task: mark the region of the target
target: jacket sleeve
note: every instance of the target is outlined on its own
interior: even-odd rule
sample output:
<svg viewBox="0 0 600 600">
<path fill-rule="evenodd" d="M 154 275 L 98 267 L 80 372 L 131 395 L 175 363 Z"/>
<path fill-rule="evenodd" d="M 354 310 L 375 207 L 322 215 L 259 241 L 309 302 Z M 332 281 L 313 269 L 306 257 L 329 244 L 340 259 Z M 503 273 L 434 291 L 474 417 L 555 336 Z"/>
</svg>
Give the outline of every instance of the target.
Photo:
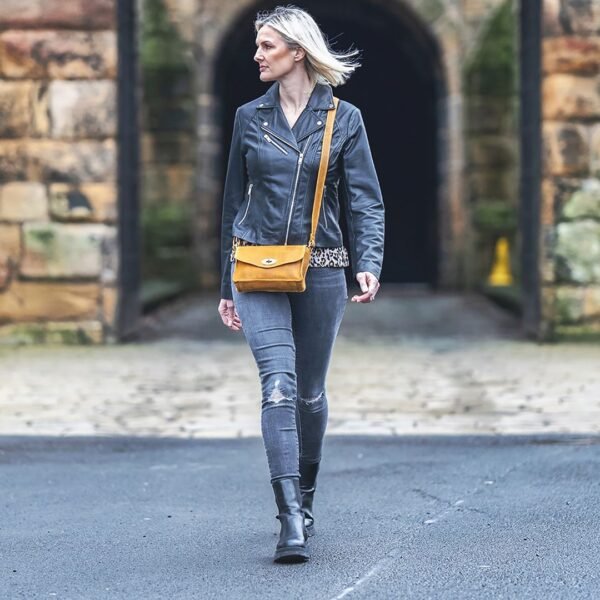
<svg viewBox="0 0 600 600">
<path fill-rule="evenodd" d="M 341 175 L 353 274 L 354 278 L 358 272 L 369 271 L 379 279 L 383 261 L 384 239 L 384 206 L 381 189 L 371 153 L 364 123 L 360 109 L 355 108 L 355 112 L 350 116 L 348 136 L 344 143 L 341 155 L 342 164 Z"/>
<path fill-rule="evenodd" d="M 232 241 L 232 228 L 235 217 L 244 198 L 247 176 L 245 160 L 242 154 L 242 122 L 239 107 L 235 115 L 223 195 L 221 229 L 221 298 L 232 299 L 231 282 L 231 267 L 230 256 Z"/>
</svg>

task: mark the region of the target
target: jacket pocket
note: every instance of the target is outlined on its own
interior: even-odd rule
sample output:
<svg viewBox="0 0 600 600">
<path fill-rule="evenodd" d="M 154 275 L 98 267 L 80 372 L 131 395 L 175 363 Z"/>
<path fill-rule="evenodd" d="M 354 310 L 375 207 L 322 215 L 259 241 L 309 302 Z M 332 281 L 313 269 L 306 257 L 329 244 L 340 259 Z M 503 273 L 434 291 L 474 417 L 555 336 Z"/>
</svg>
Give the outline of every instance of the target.
<svg viewBox="0 0 600 600">
<path fill-rule="evenodd" d="M 272 138 L 269 134 L 265 133 L 264 136 L 265 139 L 276 147 L 282 152 L 287 155 L 288 151 L 281 145 Z"/>
<path fill-rule="evenodd" d="M 238 226 L 243 222 L 246 217 L 247 216 L 251 201 L 252 197 L 251 195 L 252 191 L 253 183 L 250 183 L 248 190 L 248 201 L 245 212 L 241 220 L 239 221 Z"/>
</svg>

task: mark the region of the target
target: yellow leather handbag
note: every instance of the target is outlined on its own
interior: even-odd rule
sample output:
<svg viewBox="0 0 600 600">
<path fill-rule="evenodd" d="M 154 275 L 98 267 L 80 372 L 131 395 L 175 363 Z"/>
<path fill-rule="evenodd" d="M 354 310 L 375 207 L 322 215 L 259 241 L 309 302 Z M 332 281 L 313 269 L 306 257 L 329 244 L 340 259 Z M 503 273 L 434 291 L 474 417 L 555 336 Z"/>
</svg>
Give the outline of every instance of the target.
<svg viewBox="0 0 600 600">
<path fill-rule="evenodd" d="M 334 96 L 334 108 L 328 112 L 323 140 L 321 156 L 314 197 L 310 237 L 307 245 L 259 245 L 237 246 L 234 255 L 235 262 L 232 280 L 238 292 L 259 291 L 274 291 L 301 292 L 306 289 L 306 277 L 312 249 L 315 244 L 315 237 L 329 158 L 333 127 L 339 99 Z"/>
</svg>

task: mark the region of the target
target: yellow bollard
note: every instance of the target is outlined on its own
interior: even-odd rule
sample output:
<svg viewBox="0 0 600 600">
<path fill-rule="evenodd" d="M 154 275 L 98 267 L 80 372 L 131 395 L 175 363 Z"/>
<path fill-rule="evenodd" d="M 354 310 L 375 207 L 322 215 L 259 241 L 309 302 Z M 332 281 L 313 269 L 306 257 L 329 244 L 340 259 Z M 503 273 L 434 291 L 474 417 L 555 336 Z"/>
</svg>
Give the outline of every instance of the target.
<svg viewBox="0 0 600 600">
<path fill-rule="evenodd" d="M 488 283 L 493 286 L 505 286 L 513 284 L 513 280 L 510 268 L 510 260 L 509 243 L 507 237 L 501 237 L 496 241 L 494 256 L 494 262 L 488 279 Z"/>
</svg>

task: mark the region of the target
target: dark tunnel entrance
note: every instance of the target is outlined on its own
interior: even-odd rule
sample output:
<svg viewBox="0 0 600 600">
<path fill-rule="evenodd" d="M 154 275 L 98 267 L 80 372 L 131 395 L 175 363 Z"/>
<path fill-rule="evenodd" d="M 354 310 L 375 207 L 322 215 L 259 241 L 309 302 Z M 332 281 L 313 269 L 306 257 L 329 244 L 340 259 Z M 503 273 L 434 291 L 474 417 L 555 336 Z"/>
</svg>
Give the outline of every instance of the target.
<svg viewBox="0 0 600 600">
<path fill-rule="evenodd" d="M 343 0 L 324 3 L 308 1 L 295 3 L 311 13 L 328 37 L 333 48 L 339 50 L 356 47 L 362 51 L 362 63 L 346 84 L 334 89 L 335 95 L 358 106 L 363 114 L 386 208 L 386 242 L 381 282 L 412 283 L 437 285 L 439 256 L 439 167 L 438 131 L 440 127 L 438 109 L 443 86 L 437 47 L 426 27 L 409 9 L 393 4 L 388 9 L 359 0 Z M 215 89 L 220 100 L 223 140 L 221 182 L 224 178 L 235 109 L 240 105 L 264 93 L 272 83 L 261 83 L 253 56 L 256 48 L 253 21 L 257 11 L 272 8 L 271 4 L 257 4 L 236 22 L 224 40 L 216 67 Z M 341 219 L 346 239 L 345 222 Z"/>
</svg>

